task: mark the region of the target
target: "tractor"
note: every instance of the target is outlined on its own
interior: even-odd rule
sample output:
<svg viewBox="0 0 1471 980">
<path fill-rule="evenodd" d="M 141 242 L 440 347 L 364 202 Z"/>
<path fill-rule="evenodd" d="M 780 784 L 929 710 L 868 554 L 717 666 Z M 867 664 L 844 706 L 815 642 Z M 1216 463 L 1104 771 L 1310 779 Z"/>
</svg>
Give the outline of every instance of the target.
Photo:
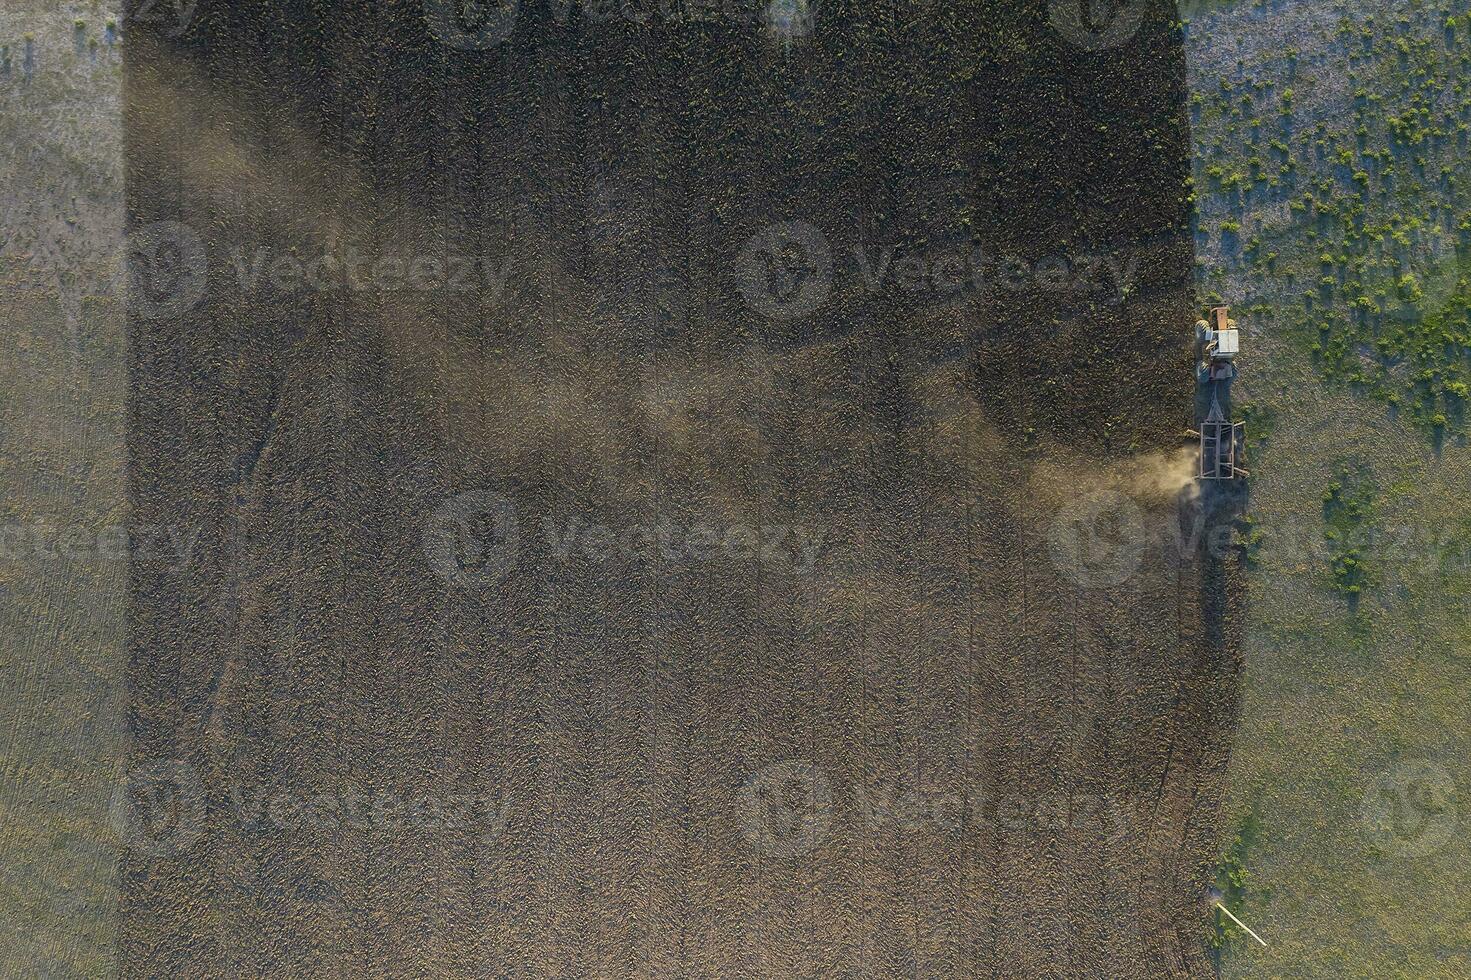
<svg viewBox="0 0 1471 980">
<path fill-rule="evenodd" d="M 1198 431 L 1191 430 L 1190 435 L 1199 438 L 1199 478 L 1203 480 L 1232 480 L 1250 475 L 1242 465 L 1245 461 L 1245 427 L 1243 422 L 1232 422 L 1222 404 L 1223 394 L 1229 406 L 1229 385 L 1236 375 L 1235 358 L 1239 350 L 1239 333 L 1235 321 L 1229 319 L 1229 307 L 1219 306 L 1212 309 L 1208 319 L 1196 323 L 1197 361 L 1196 369 L 1197 383 L 1209 394 L 1208 408 Z"/>
</svg>

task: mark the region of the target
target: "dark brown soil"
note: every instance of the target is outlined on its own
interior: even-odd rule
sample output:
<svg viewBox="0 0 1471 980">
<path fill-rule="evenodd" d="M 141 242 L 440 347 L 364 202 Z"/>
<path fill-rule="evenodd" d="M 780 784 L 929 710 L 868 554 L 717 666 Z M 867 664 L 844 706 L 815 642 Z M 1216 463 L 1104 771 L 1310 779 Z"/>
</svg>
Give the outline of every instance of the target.
<svg viewBox="0 0 1471 980">
<path fill-rule="evenodd" d="M 182 221 L 206 248 L 208 280 L 196 304 L 157 302 L 132 316 L 131 493 L 138 522 L 200 529 L 193 561 L 135 560 L 130 605 L 135 770 L 174 796 L 170 820 L 137 819 L 124 871 L 122 950 L 128 976 L 1149 977 L 1206 974 L 1200 865 L 1210 857 L 1235 670 L 1226 570 L 1164 532 L 1180 517 L 1174 504 L 1136 491 L 1141 458 L 1176 449 L 1190 418 L 1191 251 L 1185 219 L 1184 69 L 1179 37 L 1158 17 L 1121 48 L 1089 55 L 1056 36 L 1041 5 L 823 6 L 814 32 L 787 47 L 734 15 L 703 24 L 568 21 L 528 7 L 504 42 L 467 52 L 431 39 L 420 2 L 286 4 L 204 4 L 179 38 L 145 27 L 130 38 L 127 87 L 130 225 Z M 507 278 L 475 289 L 281 288 L 244 284 L 232 256 L 482 257 Z M 904 289 L 896 266 L 871 289 L 855 257 L 1009 256 L 1033 265 L 1014 288 Z M 762 249 L 816 232 L 833 264 L 769 270 Z M 1138 261 L 1125 299 L 1088 265 Z M 1043 283 L 1036 261 L 1066 257 L 1069 289 Z M 1075 517 L 1111 546 L 1078 556 Z"/>
</svg>

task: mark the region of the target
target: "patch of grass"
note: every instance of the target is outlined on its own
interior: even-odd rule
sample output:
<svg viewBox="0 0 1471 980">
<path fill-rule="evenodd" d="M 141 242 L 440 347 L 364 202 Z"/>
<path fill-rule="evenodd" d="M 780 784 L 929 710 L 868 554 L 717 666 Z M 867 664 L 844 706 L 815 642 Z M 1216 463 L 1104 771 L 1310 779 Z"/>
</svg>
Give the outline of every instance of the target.
<svg viewBox="0 0 1471 980">
<path fill-rule="evenodd" d="M 1329 483 L 1322 495 L 1322 510 L 1325 527 L 1324 536 L 1330 547 L 1329 562 L 1330 578 L 1334 588 L 1354 605 L 1364 589 L 1372 584 L 1373 578 L 1366 551 L 1368 535 L 1375 523 L 1375 503 L 1378 493 L 1372 473 L 1366 465 L 1341 463 L 1335 468 L 1335 479 Z"/>
<path fill-rule="evenodd" d="M 1254 447 L 1249 521 L 1237 525 L 1236 540 L 1249 590 L 1242 717 L 1232 747 L 1229 835 L 1214 874 L 1232 909 L 1272 945 L 1229 941 L 1230 921 L 1207 923 L 1222 977 L 1466 979 L 1471 955 L 1461 910 L 1471 904 L 1471 843 L 1462 806 L 1457 832 L 1435 836 L 1444 812 L 1402 791 L 1405 773 L 1445 771 L 1465 798 L 1471 754 L 1471 661 L 1465 596 L 1471 593 L 1471 423 L 1464 410 L 1471 382 L 1471 1 L 1346 0 L 1325 24 L 1305 0 L 1286 0 L 1264 18 L 1228 15 L 1190 32 L 1197 211 L 1197 295 L 1218 294 L 1256 339 L 1238 405 Z M 1250 254 L 1224 249 L 1215 232 L 1230 220 Z M 1404 816 L 1388 838 L 1372 818 L 1386 807 Z M 1259 525 L 1274 533 L 1253 558 L 1252 535 Z M 1291 89 L 1291 117 L 1279 112 Z M 1270 413 L 1250 403 L 1271 397 Z"/>
<path fill-rule="evenodd" d="M 1465 403 L 1471 391 L 1471 237 L 1462 190 L 1471 180 L 1471 99 L 1461 79 L 1471 74 L 1471 47 L 1442 25 L 1469 22 L 1464 0 L 1438 0 L 1378 19 L 1345 17 L 1345 34 L 1330 42 L 1331 28 L 1318 40 L 1333 67 L 1303 65 L 1294 51 L 1263 51 L 1255 63 L 1237 62 L 1230 75 L 1200 80 L 1196 91 L 1197 201 L 1202 227 L 1219 230 L 1211 260 L 1200 270 L 1201 284 L 1215 288 L 1219 271 L 1235 286 L 1232 304 L 1246 308 L 1253 292 L 1272 300 L 1272 326 L 1311 334 L 1315 364 L 1322 376 L 1393 407 L 1405 407 L 1407 419 L 1433 439 L 1466 435 Z M 1321 84 L 1327 73 L 1345 75 L 1355 96 L 1349 112 L 1325 111 Z"/>
<path fill-rule="evenodd" d="M 1246 423 L 1246 432 L 1249 443 L 1253 448 L 1267 444 L 1277 426 L 1277 412 L 1271 405 L 1257 402 L 1249 402 L 1240 406 L 1237 412 L 1238 417 Z"/>
<path fill-rule="evenodd" d="M 1259 831 L 1261 822 L 1257 807 L 1253 804 L 1239 821 L 1233 834 L 1215 866 L 1213 879 L 1216 890 L 1221 893 L 1223 903 L 1227 908 L 1238 909 L 1246 894 L 1251 878 L 1247 865 L 1249 851 Z M 1212 949 L 1220 949 L 1238 939 L 1247 939 L 1246 934 L 1217 908 L 1207 940 L 1207 945 Z"/>
<path fill-rule="evenodd" d="M 1233 523 L 1232 538 L 1232 545 L 1243 564 L 1250 566 L 1255 562 L 1260 548 L 1266 537 L 1264 530 L 1258 525 L 1254 517 L 1248 514 L 1240 517 Z"/>
</svg>

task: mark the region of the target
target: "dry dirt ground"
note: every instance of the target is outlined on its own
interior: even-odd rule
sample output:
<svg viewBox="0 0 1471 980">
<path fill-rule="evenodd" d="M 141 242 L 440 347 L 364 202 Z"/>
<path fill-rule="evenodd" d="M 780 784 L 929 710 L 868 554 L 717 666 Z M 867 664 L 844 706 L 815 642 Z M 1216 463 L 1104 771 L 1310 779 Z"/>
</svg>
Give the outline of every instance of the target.
<svg viewBox="0 0 1471 980">
<path fill-rule="evenodd" d="M 1209 552 L 1235 503 L 1183 501 L 1178 445 L 1191 415 L 1189 324 L 1193 322 L 1182 51 L 1168 23 L 1150 18 L 1120 46 L 1090 53 L 1049 26 L 1043 5 L 825 8 L 807 31 L 802 9 L 631 14 L 522 8 L 512 22 L 447 20 L 434 2 L 204 5 L 132 28 L 124 88 L 130 242 L 128 492 L 136 534 L 127 599 L 130 767 L 113 811 L 126 847 L 120 868 L 119 954 L 125 976 L 265 976 L 1157 977 L 1207 974 L 1202 866 L 1217 851 L 1216 809 L 1236 700 L 1232 566 Z"/>
</svg>

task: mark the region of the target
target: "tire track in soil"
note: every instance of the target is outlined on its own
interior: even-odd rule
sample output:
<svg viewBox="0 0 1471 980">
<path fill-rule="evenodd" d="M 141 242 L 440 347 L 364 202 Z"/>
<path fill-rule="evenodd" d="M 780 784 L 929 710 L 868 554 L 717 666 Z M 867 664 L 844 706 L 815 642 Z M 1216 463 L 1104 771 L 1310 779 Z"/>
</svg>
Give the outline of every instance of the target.
<svg viewBox="0 0 1471 980">
<path fill-rule="evenodd" d="M 1012 926 L 1009 919 L 1012 897 L 1019 891 L 1017 871 L 1006 862 L 1014 849 L 1001 819 L 1003 802 L 1016 791 L 1009 773 L 1015 772 L 1022 752 L 1014 720 L 1021 704 L 1018 680 L 1025 593 L 1017 560 L 1020 529 L 1013 515 L 978 485 L 972 508 L 971 582 L 973 651 L 978 665 L 973 677 L 972 701 L 977 706 L 970 733 L 970 791 L 975 802 L 967 809 L 974 824 L 967 868 L 971 881 L 970 898 L 975 921 L 971 962 L 975 977 L 1001 977 L 1008 952 L 1002 945 Z M 997 460 L 989 472 L 1005 485 L 1017 477 L 1017 468 L 1006 460 Z"/>
</svg>

